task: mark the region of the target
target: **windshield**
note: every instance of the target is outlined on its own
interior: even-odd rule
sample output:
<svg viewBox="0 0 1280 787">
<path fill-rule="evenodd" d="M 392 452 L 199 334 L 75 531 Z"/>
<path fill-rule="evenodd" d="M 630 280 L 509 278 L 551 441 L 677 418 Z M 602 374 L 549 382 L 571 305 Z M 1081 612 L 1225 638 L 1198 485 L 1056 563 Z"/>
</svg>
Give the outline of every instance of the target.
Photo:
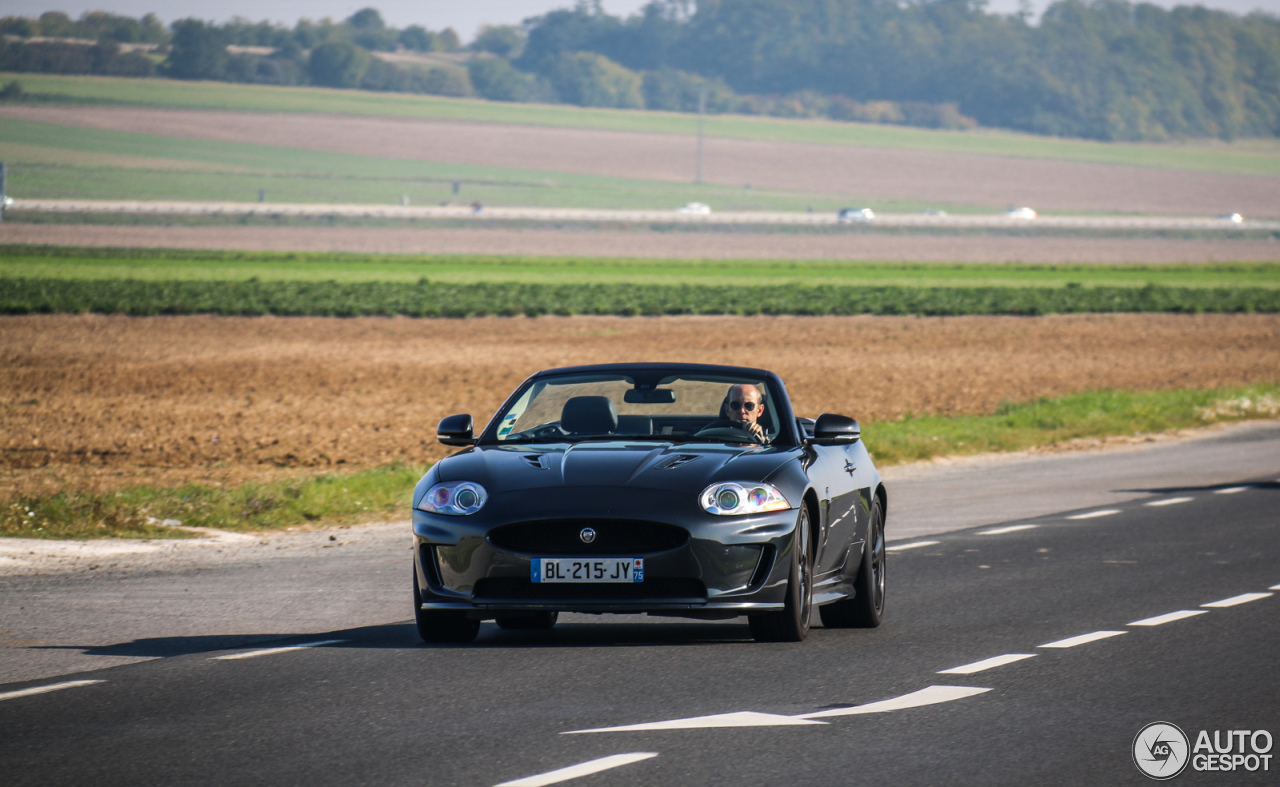
<svg viewBox="0 0 1280 787">
<path fill-rule="evenodd" d="M 501 442 L 554 442 L 599 439 L 620 439 L 768 443 L 778 435 L 778 418 L 769 384 L 760 379 L 713 375 L 677 375 L 639 380 L 625 374 L 593 374 L 543 378 L 532 383 L 498 418 L 497 439 Z"/>
</svg>

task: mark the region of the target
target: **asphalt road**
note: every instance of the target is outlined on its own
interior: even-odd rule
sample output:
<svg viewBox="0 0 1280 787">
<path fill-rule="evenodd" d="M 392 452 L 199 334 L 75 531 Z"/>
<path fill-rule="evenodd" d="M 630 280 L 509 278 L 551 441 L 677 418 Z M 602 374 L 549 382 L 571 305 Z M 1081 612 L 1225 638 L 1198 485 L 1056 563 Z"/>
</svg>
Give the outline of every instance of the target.
<svg viewBox="0 0 1280 787">
<path fill-rule="evenodd" d="M 345 628 L 250 644 L 241 637 L 171 637 L 140 643 L 162 658 L 0 686 L 0 769 L 6 784 L 506 784 L 638 785 L 659 784 L 1146 784 L 1130 753 L 1134 737 L 1151 721 L 1173 722 L 1195 740 L 1199 731 L 1262 730 L 1280 736 L 1280 682 L 1276 678 L 1280 601 L 1280 429 L 1273 425 L 1229 431 L 1209 439 L 1106 454 L 1035 458 L 968 466 L 902 480 L 890 489 L 919 527 L 915 537 L 892 542 L 887 623 L 877 630 L 814 630 L 805 644 L 756 644 L 743 624 L 567 616 L 552 633 L 504 632 L 487 623 L 474 646 L 422 646 L 408 622 Z M 1279 764 L 1264 772 L 1182 772 L 1175 784 L 1274 784 Z M 947 509 L 947 488 L 964 488 L 973 499 L 956 507 L 961 530 L 927 523 L 925 513 Z M 239 604 L 256 596 L 250 573 L 231 574 Z M 599 772 L 562 781 L 539 776 L 575 766 Z M 1076 505 L 1047 508 L 1061 487 L 1075 488 Z M 993 510 L 1020 512 L 973 522 L 980 498 Z M 1021 496 L 1043 499 L 1034 515 L 1021 513 Z M 326 588 L 317 583 L 305 589 L 322 605 Z M 912 496 L 935 500 L 911 514 Z M 16 696 L 12 692 L 68 685 L 62 689 Z M 1003 477 L 1022 478 L 1022 489 L 1005 487 Z"/>
</svg>

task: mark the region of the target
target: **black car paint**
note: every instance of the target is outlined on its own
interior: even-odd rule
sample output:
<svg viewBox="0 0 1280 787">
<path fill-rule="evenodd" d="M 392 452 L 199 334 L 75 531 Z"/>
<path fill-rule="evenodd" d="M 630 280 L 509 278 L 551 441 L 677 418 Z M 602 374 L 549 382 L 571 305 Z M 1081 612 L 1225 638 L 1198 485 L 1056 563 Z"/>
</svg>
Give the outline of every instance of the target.
<svg viewBox="0 0 1280 787">
<path fill-rule="evenodd" d="M 521 384 L 498 412 L 504 411 L 527 387 L 549 376 L 597 372 L 730 374 L 766 380 L 775 399 L 781 429 L 770 445 L 627 439 L 528 444 L 498 442 L 496 416 L 472 446 L 441 461 L 422 478 L 414 492 L 415 565 L 423 609 L 462 610 L 483 620 L 502 610 L 535 609 L 598 612 L 635 612 L 702 617 L 723 617 L 782 608 L 798 506 L 810 507 L 815 606 L 849 596 L 858 571 L 874 496 L 885 497 L 879 476 L 861 440 L 825 446 L 814 441 L 793 413 L 781 379 L 766 370 L 687 364 L 637 364 L 578 367 L 540 372 Z M 645 558 L 645 586 L 624 597 L 592 598 L 560 586 L 544 597 L 493 596 L 486 590 L 512 588 L 528 580 L 531 558 L 555 556 L 555 552 L 500 549 L 491 542 L 494 530 L 517 523 L 568 525 L 618 521 L 665 523 L 689 532 L 687 544 L 652 552 L 616 554 L 602 538 L 597 555 Z M 710 484 L 727 480 L 772 482 L 793 506 L 787 510 L 756 515 L 718 516 L 701 510 L 697 497 Z M 415 507 L 427 490 L 438 481 L 468 480 L 488 488 L 491 497 L 481 511 L 464 517 L 428 514 Z M 673 584 L 671 592 L 656 596 L 664 579 L 696 578 L 706 593 L 684 592 L 689 586 Z"/>
</svg>

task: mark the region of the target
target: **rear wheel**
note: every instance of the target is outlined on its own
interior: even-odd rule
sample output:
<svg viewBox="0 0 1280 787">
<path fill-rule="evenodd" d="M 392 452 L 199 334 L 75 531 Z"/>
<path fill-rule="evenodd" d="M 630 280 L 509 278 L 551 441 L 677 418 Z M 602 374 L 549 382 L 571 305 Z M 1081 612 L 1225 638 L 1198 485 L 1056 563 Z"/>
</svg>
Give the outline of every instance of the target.
<svg viewBox="0 0 1280 787">
<path fill-rule="evenodd" d="M 500 628 L 515 630 L 551 630 L 558 620 L 558 611 L 530 611 L 528 612 L 508 612 L 495 615 L 495 621 Z"/>
<path fill-rule="evenodd" d="M 872 505 L 867 545 L 864 550 L 858 577 L 855 583 L 855 596 L 819 608 L 819 613 L 824 626 L 830 628 L 873 628 L 879 626 L 883 619 L 886 591 L 885 579 L 886 559 L 886 544 L 884 534 L 884 517 L 878 498 Z"/>
<path fill-rule="evenodd" d="M 421 606 L 421 593 L 415 568 L 413 579 L 413 593 L 417 631 L 422 641 L 430 643 L 468 643 L 473 641 L 478 633 L 481 621 L 465 617 L 465 613 L 449 610 L 424 610 Z"/>
<path fill-rule="evenodd" d="M 797 521 L 791 552 L 791 570 L 786 593 L 785 608 L 780 612 L 755 613 L 747 616 L 753 637 L 759 642 L 797 642 L 805 639 L 809 630 L 812 613 L 812 592 L 809 515 L 807 507 L 802 506 Z"/>
</svg>

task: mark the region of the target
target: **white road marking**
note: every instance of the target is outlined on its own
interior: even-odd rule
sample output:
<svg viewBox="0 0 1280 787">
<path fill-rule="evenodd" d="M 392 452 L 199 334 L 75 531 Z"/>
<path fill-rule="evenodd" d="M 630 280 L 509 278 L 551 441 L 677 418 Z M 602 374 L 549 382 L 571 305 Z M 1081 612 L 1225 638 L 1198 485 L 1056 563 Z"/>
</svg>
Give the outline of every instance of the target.
<svg viewBox="0 0 1280 787">
<path fill-rule="evenodd" d="M 1269 587 L 1269 590 L 1276 591 L 1280 591 L 1280 584 Z"/>
<path fill-rule="evenodd" d="M 1069 648 L 1108 638 L 1128 633 L 1124 631 L 1098 631 L 1092 633 L 1069 638 L 1041 645 L 1037 647 L 1044 648 Z"/>
<path fill-rule="evenodd" d="M 41 694 L 71 688 L 96 684 L 106 682 L 105 680 L 78 680 L 30 688 L 21 690 L 17 690 L 0 694 L 0 701 L 10 699 Z"/>
<path fill-rule="evenodd" d="M 1200 606 L 1210 608 L 1222 608 L 1234 606 L 1270 597 L 1275 594 L 1271 593 L 1247 593 L 1218 601 L 1204 604 Z"/>
<path fill-rule="evenodd" d="M 816 725 L 825 723 L 802 718 L 772 714 L 745 711 L 649 723 L 570 731 L 561 734 L 571 734 L 609 732 L 620 732 L 689 729 L 744 727 Z"/>
<path fill-rule="evenodd" d="M 1025 659 L 1033 657 L 1037 654 L 1007 654 L 941 671 L 937 674 L 970 674 L 1001 666 Z"/>
<path fill-rule="evenodd" d="M 885 546 L 887 551 L 898 551 L 936 545 L 942 542 L 938 541 L 922 541 L 903 544 Z"/>
<path fill-rule="evenodd" d="M 950 686 L 931 686 L 924 689 L 899 697 L 848 708 L 839 708 L 796 716 L 801 719 L 813 719 L 886 712 L 948 702 L 980 694 L 992 690 L 987 688 Z"/>
<path fill-rule="evenodd" d="M 1191 497 L 1177 497 L 1152 501 L 1144 503 L 1144 506 L 1151 507 L 1159 507 L 1184 503 L 1193 501 L 1195 499 Z"/>
<path fill-rule="evenodd" d="M 1025 524 L 1023 525 L 1017 525 L 1002 527 L 984 531 L 980 531 L 978 535 L 999 535 L 1038 528 L 1038 524 Z"/>
<path fill-rule="evenodd" d="M 1254 488 L 1252 485 L 1243 485 L 1245 486 L 1240 486 L 1221 489 L 1215 491 L 1215 494 L 1234 494 Z"/>
<path fill-rule="evenodd" d="M 1207 610 L 1183 610 L 1137 621 L 1126 624 L 1130 626 L 1157 626 L 1199 615 L 1206 614 Z"/>
<path fill-rule="evenodd" d="M 1120 509 L 1102 509 L 1066 517 L 1070 520 L 1083 520 L 1112 515 L 1120 513 Z"/>
<path fill-rule="evenodd" d="M 597 773 L 614 768 L 656 757 L 658 753 L 638 752 L 636 753 L 620 754 L 601 758 L 538 775 L 501 783 L 495 787 L 542 787 Z"/>
<path fill-rule="evenodd" d="M 297 645 L 272 648 L 214 657 L 210 660 L 234 660 L 250 658 L 323 646 L 342 643 L 347 640 L 335 639 L 301 644 Z"/>
</svg>

